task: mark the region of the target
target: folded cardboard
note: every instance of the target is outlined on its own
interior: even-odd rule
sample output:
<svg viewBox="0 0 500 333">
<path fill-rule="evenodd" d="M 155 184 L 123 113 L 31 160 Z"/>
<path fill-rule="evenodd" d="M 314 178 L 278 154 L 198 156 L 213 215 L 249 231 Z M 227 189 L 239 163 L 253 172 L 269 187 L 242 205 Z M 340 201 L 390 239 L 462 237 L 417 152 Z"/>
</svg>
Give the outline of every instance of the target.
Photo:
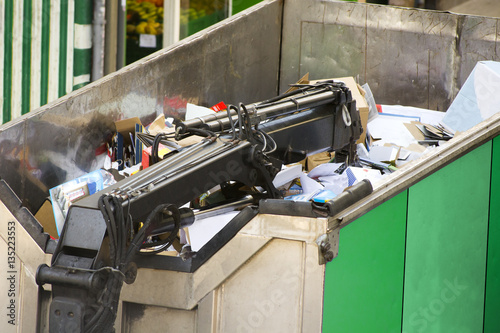
<svg viewBox="0 0 500 333">
<path fill-rule="evenodd" d="M 129 145 L 132 144 L 131 135 L 135 136 L 136 126 L 137 125 L 143 125 L 138 117 L 133 117 L 127 119 L 119 120 L 115 122 L 116 130 L 117 132 L 122 134 L 123 135 L 124 143 Z"/>
</svg>

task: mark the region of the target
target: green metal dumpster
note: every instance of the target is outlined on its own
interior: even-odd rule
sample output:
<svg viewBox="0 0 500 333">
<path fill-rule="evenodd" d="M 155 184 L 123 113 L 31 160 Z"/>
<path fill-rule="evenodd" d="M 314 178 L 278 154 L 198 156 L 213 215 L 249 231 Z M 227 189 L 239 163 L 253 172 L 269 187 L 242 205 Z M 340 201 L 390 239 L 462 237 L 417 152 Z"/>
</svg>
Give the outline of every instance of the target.
<svg viewBox="0 0 500 333">
<path fill-rule="evenodd" d="M 139 268 L 137 281 L 123 289 L 115 327 L 117 331 L 244 332 L 499 332 L 500 321 L 496 314 L 500 308 L 499 209 L 500 118 L 497 114 L 384 179 L 369 195 L 331 218 L 311 218 L 258 214 L 207 261 L 194 271 L 147 265 Z M 48 331 L 50 287 L 37 287 L 34 277 L 39 264 L 48 263 L 55 246 L 32 217 L 46 199 L 49 188 L 101 167 L 102 160 L 95 153 L 116 120 L 137 116 L 146 124 L 160 114 L 181 114 L 187 101 L 209 106 L 222 100 L 250 102 L 274 96 L 308 72 L 313 79 L 350 76 L 369 84 L 378 103 L 407 105 L 446 111 L 478 60 L 498 60 L 498 19 L 356 3 L 308 0 L 266 1 L 106 77 L 0 128 L 0 175 L 20 201 L 1 199 L 2 271 L 0 287 L 5 291 L 2 302 L 7 315 L 0 323 L 3 332 Z M 316 240 L 326 234 L 338 240 L 338 257 L 322 266 Z M 9 226 L 16 228 L 16 256 L 9 255 Z M 17 265 L 9 269 L 9 259 Z"/>
</svg>

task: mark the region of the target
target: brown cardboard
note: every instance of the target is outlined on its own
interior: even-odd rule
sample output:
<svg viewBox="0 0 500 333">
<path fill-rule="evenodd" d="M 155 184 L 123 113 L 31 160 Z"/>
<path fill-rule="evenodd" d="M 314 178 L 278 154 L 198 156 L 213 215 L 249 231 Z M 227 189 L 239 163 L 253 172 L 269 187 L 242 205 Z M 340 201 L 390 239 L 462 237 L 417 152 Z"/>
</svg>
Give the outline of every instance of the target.
<svg viewBox="0 0 500 333">
<path fill-rule="evenodd" d="M 138 117 L 133 117 L 128 119 L 120 120 L 115 122 L 116 130 L 118 132 L 122 134 L 123 136 L 124 144 L 128 144 L 129 145 L 131 144 L 130 133 L 135 137 L 135 125 L 138 124 L 143 125 Z"/>
<path fill-rule="evenodd" d="M 40 208 L 35 215 L 35 217 L 43 227 L 44 231 L 57 240 L 58 236 L 54 215 L 54 214 L 51 202 L 48 198 Z"/>
<path fill-rule="evenodd" d="M 416 124 L 423 125 L 419 122 L 412 121 L 411 123 L 404 123 L 405 126 L 417 141 L 425 140 L 425 136 L 423 134 L 415 125 Z"/>
<path fill-rule="evenodd" d="M 343 77 L 341 78 L 334 78 L 333 81 L 339 81 L 344 82 L 346 86 L 350 89 L 353 100 L 356 100 L 356 107 L 359 111 L 361 122 L 363 129 L 363 131 L 360 136 L 356 143 L 365 143 L 367 125 L 369 112 L 369 108 L 365 98 L 364 97 L 364 92 L 361 87 L 360 88 L 353 77 Z M 310 81 L 310 83 L 326 80 L 327 79 L 318 80 Z"/>
<path fill-rule="evenodd" d="M 333 157 L 335 155 L 332 153 L 327 152 L 323 152 L 321 153 L 315 154 L 307 157 L 307 170 L 310 171 L 320 164 L 328 163 Z"/>
<path fill-rule="evenodd" d="M 148 128 L 148 132 L 152 135 L 156 135 L 163 132 L 164 131 L 166 127 L 165 122 L 165 117 L 163 113 L 162 113 L 150 124 Z"/>
<path fill-rule="evenodd" d="M 307 73 L 300 79 L 295 83 L 298 84 L 308 84 L 309 80 L 309 73 Z M 295 87 L 291 87 L 284 93 L 286 93 L 297 90 L 299 88 Z"/>
</svg>

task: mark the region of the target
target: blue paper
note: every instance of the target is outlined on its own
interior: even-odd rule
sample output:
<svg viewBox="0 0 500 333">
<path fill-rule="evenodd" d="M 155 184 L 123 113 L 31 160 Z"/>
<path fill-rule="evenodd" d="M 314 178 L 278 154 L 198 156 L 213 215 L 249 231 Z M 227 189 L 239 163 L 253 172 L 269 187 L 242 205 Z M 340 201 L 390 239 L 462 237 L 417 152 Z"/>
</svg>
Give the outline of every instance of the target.
<svg viewBox="0 0 500 333">
<path fill-rule="evenodd" d="M 333 192 L 329 190 L 323 190 L 313 197 L 313 201 L 315 202 L 324 203 L 329 201 L 335 198 L 337 195 Z"/>
</svg>

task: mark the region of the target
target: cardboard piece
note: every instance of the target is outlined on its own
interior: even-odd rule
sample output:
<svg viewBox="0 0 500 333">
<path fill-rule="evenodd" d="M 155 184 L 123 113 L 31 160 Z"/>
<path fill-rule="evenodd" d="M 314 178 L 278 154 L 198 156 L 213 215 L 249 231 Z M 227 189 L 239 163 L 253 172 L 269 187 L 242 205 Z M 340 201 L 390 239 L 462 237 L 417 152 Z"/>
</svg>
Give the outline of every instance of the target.
<svg viewBox="0 0 500 333">
<path fill-rule="evenodd" d="M 120 120 L 115 122 L 116 130 L 117 132 L 122 134 L 123 136 L 124 144 L 128 144 L 128 145 L 132 144 L 130 137 L 130 134 L 135 135 L 136 124 L 140 124 L 142 127 L 142 123 L 138 117 L 132 117 L 134 118 L 123 119 L 125 120 Z"/>
<path fill-rule="evenodd" d="M 416 124 L 421 124 L 421 123 L 413 121 L 410 123 L 404 123 L 404 125 L 408 130 L 415 138 L 416 140 L 420 141 L 425 140 L 425 136 L 423 134 L 416 126 Z"/>
<path fill-rule="evenodd" d="M 152 136 L 151 143 L 154 138 L 154 136 L 160 133 L 164 134 L 175 135 L 175 127 L 167 127 L 165 124 L 165 119 L 163 114 L 159 115 L 149 127 L 149 134 Z M 178 141 L 174 142 L 181 147 L 185 147 L 199 142 L 204 138 L 196 135 L 193 135 Z"/>
<path fill-rule="evenodd" d="M 59 238 L 58 234 L 52 206 L 51 202 L 48 197 L 44 202 L 40 209 L 39 209 L 35 215 L 35 217 L 43 227 L 44 231 L 48 233 L 52 237 L 56 239 Z"/>
<path fill-rule="evenodd" d="M 309 171 L 313 170 L 315 168 L 319 165 L 324 163 L 328 163 L 333 157 L 335 153 L 325 152 L 321 152 L 323 153 L 318 153 L 307 157 L 306 162 L 308 172 Z"/>
<path fill-rule="evenodd" d="M 297 84 L 308 84 L 309 82 L 309 73 L 307 73 L 300 79 L 295 83 Z M 284 92 L 286 93 L 297 90 L 299 88 L 291 86 L 287 91 Z"/>
<path fill-rule="evenodd" d="M 142 143 L 136 134 L 143 131 L 143 126 L 138 116 L 126 119 L 117 121 L 115 123 L 117 134 L 117 160 L 120 161 L 119 170 L 123 170 L 125 166 L 125 150 L 130 153 L 130 160 L 131 164 L 129 166 L 140 163 L 142 159 Z"/>
</svg>

